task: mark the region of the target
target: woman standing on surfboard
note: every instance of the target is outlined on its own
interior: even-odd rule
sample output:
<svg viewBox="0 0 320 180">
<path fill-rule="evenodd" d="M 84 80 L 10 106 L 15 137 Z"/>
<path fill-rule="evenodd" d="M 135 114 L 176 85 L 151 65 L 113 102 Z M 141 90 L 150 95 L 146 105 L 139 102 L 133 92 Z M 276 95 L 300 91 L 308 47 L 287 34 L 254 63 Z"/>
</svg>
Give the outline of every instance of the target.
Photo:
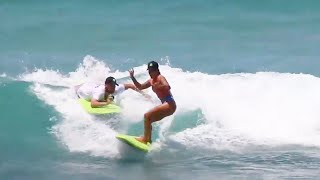
<svg viewBox="0 0 320 180">
<path fill-rule="evenodd" d="M 145 82 L 146 83 L 141 84 L 135 79 L 134 75 L 134 71 L 132 68 L 129 72 L 131 78 L 135 86 L 140 90 L 142 90 L 151 87 L 158 97 L 161 100 L 162 104 L 155 107 L 146 113 L 144 115 L 144 136 L 137 138 L 137 140 L 146 144 L 149 142 L 151 142 L 152 126 L 151 124 L 164 118 L 171 115 L 175 112 L 176 108 L 176 104 L 170 91 L 171 88 L 166 79 L 160 72 L 158 63 L 154 61 L 152 61 L 148 63 L 148 67 L 147 69 L 151 78 Z"/>
</svg>

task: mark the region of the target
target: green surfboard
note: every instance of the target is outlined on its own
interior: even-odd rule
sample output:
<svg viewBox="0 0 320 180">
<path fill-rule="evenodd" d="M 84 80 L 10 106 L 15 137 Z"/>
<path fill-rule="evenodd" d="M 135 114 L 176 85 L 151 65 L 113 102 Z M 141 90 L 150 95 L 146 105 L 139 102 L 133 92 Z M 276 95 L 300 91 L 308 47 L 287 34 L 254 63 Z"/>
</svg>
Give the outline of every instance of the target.
<svg viewBox="0 0 320 180">
<path fill-rule="evenodd" d="M 79 97 L 78 101 L 81 105 L 88 113 L 93 114 L 100 115 L 114 113 L 120 113 L 120 107 L 114 104 L 109 104 L 105 106 L 97 108 L 92 108 L 91 106 L 91 102 L 88 101 L 84 99 L 80 98 Z"/>
<path fill-rule="evenodd" d="M 116 137 L 116 138 L 125 143 L 137 149 L 142 151 L 147 152 L 150 150 L 151 145 L 150 143 L 146 144 L 142 143 L 135 139 L 137 137 L 135 136 L 131 136 L 123 134 L 118 134 Z"/>
</svg>

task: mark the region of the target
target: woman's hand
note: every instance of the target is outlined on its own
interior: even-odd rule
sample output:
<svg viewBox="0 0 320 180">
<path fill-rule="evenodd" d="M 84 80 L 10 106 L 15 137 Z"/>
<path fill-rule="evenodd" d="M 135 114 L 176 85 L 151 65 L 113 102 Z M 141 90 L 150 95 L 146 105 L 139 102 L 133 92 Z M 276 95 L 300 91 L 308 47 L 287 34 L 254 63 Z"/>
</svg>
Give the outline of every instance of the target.
<svg viewBox="0 0 320 180">
<path fill-rule="evenodd" d="M 134 69 L 133 68 L 129 70 L 130 77 L 134 77 Z"/>
</svg>

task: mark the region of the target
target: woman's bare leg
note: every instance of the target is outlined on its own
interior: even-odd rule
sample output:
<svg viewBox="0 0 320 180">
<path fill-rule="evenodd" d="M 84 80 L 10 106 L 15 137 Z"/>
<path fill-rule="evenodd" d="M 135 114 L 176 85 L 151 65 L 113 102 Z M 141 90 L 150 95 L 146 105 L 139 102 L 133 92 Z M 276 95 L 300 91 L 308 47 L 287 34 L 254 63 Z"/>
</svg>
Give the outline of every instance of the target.
<svg viewBox="0 0 320 180">
<path fill-rule="evenodd" d="M 171 103 L 164 103 L 154 108 L 148 112 L 144 115 L 144 136 L 136 139 L 146 144 L 147 142 L 151 142 L 152 132 L 151 133 L 152 129 L 151 123 L 158 121 L 164 118 L 164 117 L 172 115 L 175 111 L 176 107 L 176 105 Z"/>
</svg>

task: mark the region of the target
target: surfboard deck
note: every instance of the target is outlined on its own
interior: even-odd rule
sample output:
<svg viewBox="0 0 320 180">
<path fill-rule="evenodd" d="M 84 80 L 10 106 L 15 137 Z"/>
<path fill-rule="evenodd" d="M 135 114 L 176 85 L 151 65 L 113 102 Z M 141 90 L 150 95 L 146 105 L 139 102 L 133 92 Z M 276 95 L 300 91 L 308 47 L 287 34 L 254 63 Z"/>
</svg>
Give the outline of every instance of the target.
<svg viewBox="0 0 320 180">
<path fill-rule="evenodd" d="M 132 136 L 123 134 L 119 134 L 115 137 L 119 140 L 137 149 L 142 151 L 147 152 L 150 150 L 151 145 L 150 143 L 146 144 L 142 143 L 135 139 L 136 137 L 137 136 Z"/>
<path fill-rule="evenodd" d="M 80 98 L 79 97 L 78 101 L 85 110 L 90 114 L 94 114 L 99 115 L 115 113 L 120 113 L 120 107 L 114 104 L 109 104 L 105 106 L 97 108 L 92 108 L 91 106 L 91 102 L 88 101 L 84 99 Z"/>
</svg>

